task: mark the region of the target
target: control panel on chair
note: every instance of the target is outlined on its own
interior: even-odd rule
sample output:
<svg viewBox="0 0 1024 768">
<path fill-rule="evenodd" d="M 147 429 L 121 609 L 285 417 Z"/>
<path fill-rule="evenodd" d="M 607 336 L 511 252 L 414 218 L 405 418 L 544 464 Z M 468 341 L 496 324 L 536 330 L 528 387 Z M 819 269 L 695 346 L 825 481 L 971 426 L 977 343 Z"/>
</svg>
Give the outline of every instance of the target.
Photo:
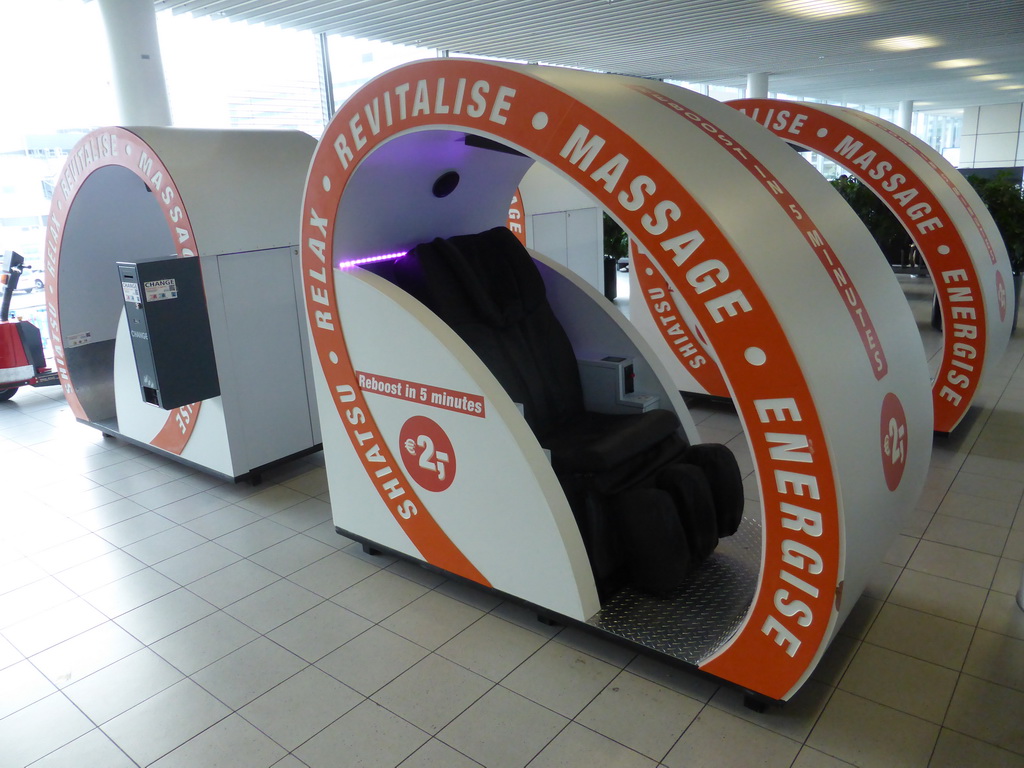
<svg viewBox="0 0 1024 768">
<path fill-rule="evenodd" d="M 578 364 L 583 391 L 584 405 L 587 410 L 610 413 L 646 412 L 660 407 L 660 398 L 650 393 L 638 392 L 634 388 L 635 377 L 633 360 L 625 357 L 610 355 L 597 360 L 578 360 Z"/>
</svg>

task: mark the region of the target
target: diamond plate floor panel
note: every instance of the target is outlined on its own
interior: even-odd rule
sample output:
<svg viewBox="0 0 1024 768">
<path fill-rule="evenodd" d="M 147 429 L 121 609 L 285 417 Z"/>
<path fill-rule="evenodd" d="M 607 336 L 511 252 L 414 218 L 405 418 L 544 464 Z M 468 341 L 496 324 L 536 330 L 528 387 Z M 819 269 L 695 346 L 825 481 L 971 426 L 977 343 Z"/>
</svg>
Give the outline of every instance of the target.
<svg viewBox="0 0 1024 768">
<path fill-rule="evenodd" d="M 753 599 L 758 579 L 761 553 L 761 522 L 758 518 L 744 518 L 738 531 L 732 536 L 721 540 L 714 554 L 693 573 L 685 584 L 672 596 L 660 599 L 627 587 L 613 596 L 588 623 L 609 633 L 696 666 L 730 638 L 739 627 Z"/>
</svg>

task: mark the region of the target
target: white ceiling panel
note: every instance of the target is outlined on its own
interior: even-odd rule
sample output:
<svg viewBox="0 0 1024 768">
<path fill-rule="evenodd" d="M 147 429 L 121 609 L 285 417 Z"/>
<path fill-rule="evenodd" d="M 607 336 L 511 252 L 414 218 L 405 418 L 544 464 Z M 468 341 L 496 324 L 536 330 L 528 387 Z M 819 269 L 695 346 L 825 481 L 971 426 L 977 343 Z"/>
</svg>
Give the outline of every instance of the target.
<svg viewBox="0 0 1024 768">
<path fill-rule="evenodd" d="M 748 73 L 769 73 L 769 90 L 798 96 L 886 105 L 910 98 L 920 110 L 1024 101 L 1024 0 L 555 0 L 155 0 L 156 9 L 427 47 L 458 53 L 516 59 L 642 76 L 743 87 Z M 879 41 L 909 37 L 929 44 L 915 50 L 881 51 Z M 936 63 L 960 59 L 978 60 L 971 65 L 944 70 Z M 797 14 L 817 11 L 817 18 Z M 995 75 L 994 79 L 974 79 L 980 75 Z"/>
</svg>

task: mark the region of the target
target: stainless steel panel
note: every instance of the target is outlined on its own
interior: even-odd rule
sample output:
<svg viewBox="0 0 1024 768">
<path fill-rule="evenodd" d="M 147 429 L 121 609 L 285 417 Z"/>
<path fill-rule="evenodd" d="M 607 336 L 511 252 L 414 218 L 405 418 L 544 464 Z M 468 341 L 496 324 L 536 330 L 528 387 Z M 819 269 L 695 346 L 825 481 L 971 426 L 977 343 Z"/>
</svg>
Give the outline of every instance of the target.
<svg viewBox="0 0 1024 768">
<path fill-rule="evenodd" d="M 721 540 L 714 554 L 698 568 L 675 594 L 668 598 L 657 598 L 628 587 L 615 595 L 589 623 L 596 628 L 690 664 L 697 665 L 727 641 L 738 629 L 753 599 L 757 584 L 761 551 L 761 524 L 759 518 L 745 518 L 737 533 Z"/>
</svg>

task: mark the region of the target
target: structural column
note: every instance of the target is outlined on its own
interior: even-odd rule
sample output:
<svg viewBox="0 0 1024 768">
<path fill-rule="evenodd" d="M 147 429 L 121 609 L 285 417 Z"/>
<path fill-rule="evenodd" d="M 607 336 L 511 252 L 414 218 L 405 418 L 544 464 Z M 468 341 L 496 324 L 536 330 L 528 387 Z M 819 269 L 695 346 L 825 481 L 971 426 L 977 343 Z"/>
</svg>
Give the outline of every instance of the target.
<svg viewBox="0 0 1024 768">
<path fill-rule="evenodd" d="M 747 79 L 746 98 L 768 98 L 768 73 L 749 73 Z"/>
<path fill-rule="evenodd" d="M 120 122 L 125 125 L 169 126 L 172 122 L 157 33 L 155 7 L 152 0 L 98 0 L 106 29 L 120 114 Z"/>
<path fill-rule="evenodd" d="M 899 102 L 896 122 L 898 126 L 908 131 L 912 130 L 912 120 L 914 103 L 913 100 L 903 100 Z"/>
</svg>

